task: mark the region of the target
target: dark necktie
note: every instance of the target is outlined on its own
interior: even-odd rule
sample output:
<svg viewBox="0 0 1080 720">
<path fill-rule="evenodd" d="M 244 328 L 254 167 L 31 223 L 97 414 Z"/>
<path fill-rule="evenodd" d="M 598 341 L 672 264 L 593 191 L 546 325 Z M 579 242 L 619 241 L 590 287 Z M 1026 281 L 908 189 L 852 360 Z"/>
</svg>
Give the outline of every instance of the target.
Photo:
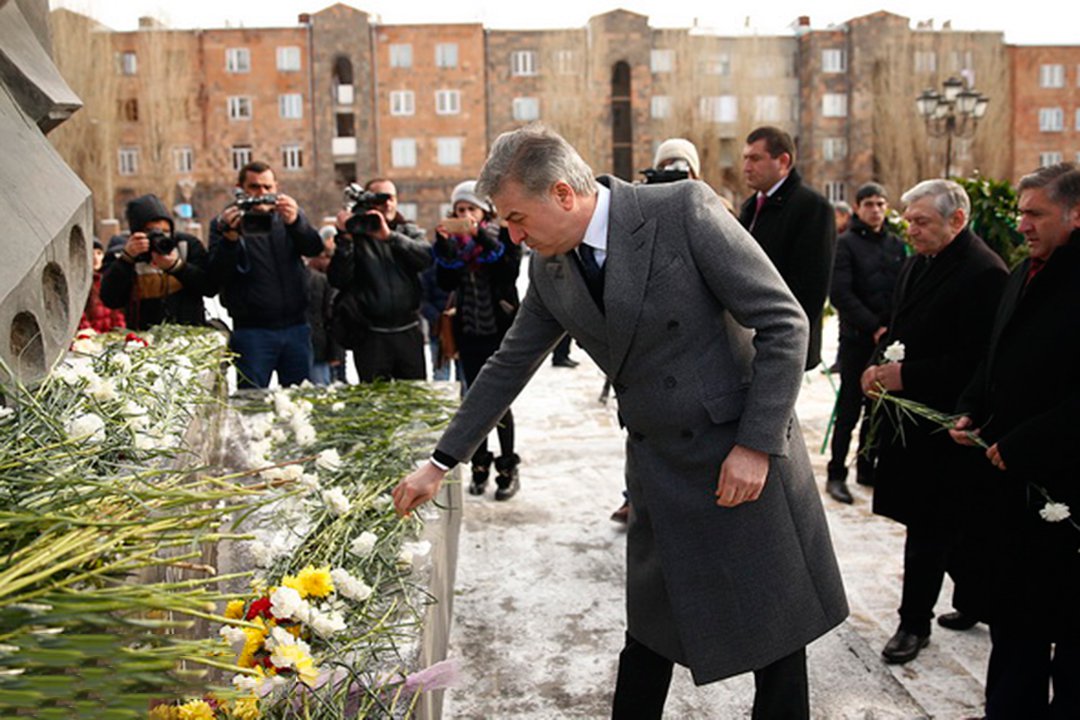
<svg viewBox="0 0 1080 720">
<path fill-rule="evenodd" d="M 751 233 L 756 225 L 756 224 L 762 208 L 768 196 L 762 193 L 757 193 L 756 204 L 754 215 L 748 229 Z"/>
<path fill-rule="evenodd" d="M 604 281 L 603 269 L 596 260 L 594 248 L 582 242 L 578 247 L 577 253 L 585 281 L 589 291 L 601 312 L 604 311 L 603 295 Z"/>
</svg>

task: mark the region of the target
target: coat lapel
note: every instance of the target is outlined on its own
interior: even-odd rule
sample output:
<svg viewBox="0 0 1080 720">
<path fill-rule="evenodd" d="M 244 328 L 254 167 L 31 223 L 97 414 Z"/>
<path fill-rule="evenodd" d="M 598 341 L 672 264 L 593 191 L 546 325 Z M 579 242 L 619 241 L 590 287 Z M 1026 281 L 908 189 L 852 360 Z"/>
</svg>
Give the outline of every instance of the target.
<svg viewBox="0 0 1080 720">
<path fill-rule="evenodd" d="M 599 180 L 612 189 L 609 220 L 607 258 L 605 262 L 605 303 L 608 338 L 611 349 L 612 378 L 618 374 L 631 344 L 642 307 L 650 271 L 656 227 L 656 220 L 643 217 L 634 186 L 613 178 L 603 177 Z"/>
<path fill-rule="evenodd" d="M 914 285 L 905 288 L 903 301 L 897 312 L 897 316 L 901 314 L 907 309 L 927 297 L 932 297 L 937 287 L 954 275 L 958 264 L 965 255 L 965 248 L 971 243 L 969 231 L 964 229 L 947 248 L 931 261 L 920 277 L 916 278 Z M 911 263 L 907 270 L 906 276 L 900 279 L 905 283 L 910 283 L 910 275 L 915 263 Z"/>
</svg>

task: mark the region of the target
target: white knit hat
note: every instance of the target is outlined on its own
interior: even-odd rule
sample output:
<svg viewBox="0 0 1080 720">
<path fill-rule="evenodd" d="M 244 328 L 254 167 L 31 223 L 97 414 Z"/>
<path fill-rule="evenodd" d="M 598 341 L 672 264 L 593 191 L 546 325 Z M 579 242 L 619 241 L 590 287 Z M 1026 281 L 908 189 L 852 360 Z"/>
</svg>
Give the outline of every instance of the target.
<svg viewBox="0 0 1080 720">
<path fill-rule="evenodd" d="M 652 167 L 659 169 L 664 161 L 679 159 L 685 160 L 689 165 L 695 179 L 700 177 L 700 165 L 698 153 L 693 143 L 686 139 L 680 138 L 670 138 L 661 143 L 657 150 Z"/>
<path fill-rule="evenodd" d="M 468 180 L 460 183 L 453 189 L 451 197 L 451 206 L 453 207 L 457 202 L 462 201 L 468 202 L 490 213 L 492 208 L 487 201 L 480 198 L 475 192 L 476 180 Z"/>
</svg>

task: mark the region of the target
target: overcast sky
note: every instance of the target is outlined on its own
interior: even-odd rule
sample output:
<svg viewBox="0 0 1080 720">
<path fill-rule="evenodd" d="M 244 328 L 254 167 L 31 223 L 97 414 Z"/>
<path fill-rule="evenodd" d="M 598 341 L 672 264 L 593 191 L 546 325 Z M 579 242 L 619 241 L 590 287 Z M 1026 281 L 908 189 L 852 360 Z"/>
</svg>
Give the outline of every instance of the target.
<svg viewBox="0 0 1080 720">
<path fill-rule="evenodd" d="M 689 27 L 695 24 L 729 34 L 752 31 L 761 34 L 788 34 L 798 15 L 809 15 L 815 30 L 882 9 L 910 18 L 913 22 L 933 19 L 936 28 L 951 19 L 953 29 L 1002 31 L 1010 44 L 1080 44 L 1080 4 L 1072 0 L 1044 0 L 944 3 L 939 0 L 908 0 L 904 2 L 877 0 L 837 0 L 827 3 L 787 0 L 772 0 L 756 12 L 752 2 L 727 3 L 737 10 L 725 10 L 717 0 L 588 0 L 554 4 L 521 0 L 354 0 L 344 3 L 378 16 L 382 23 L 479 22 L 494 28 L 549 28 L 582 26 L 590 16 L 620 7 L 648 16 L 653 27 Z M 135 30 L 139 15 L 153 15 L 174 27 L 283 26 L 295 25 L 299 12 L 315 12 L 334 3 L 321 0 L 50 0 L 51 7 L 67 7 L 90 15 L 115 30 Z"/>
</svg>

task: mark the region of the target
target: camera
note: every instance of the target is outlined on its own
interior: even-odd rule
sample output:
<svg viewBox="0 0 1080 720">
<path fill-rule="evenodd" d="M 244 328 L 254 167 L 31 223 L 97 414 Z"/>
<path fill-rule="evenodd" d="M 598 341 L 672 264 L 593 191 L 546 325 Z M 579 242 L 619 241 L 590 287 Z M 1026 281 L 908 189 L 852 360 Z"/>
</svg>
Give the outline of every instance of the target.
<svg viewBox="0 0 1080 720">
<path fill-rule="evenodd" d="M 662 169 L 649 168 L 639 172 L 645 176 L 645 184 L 661 184 L 684 180 L 689 178 L 689 165 L 684 161 L 678 160 L 671 163 Z"/>
<path fill-rule="evenodd" d="M 264 205 L 274 206 L 277 201 L 277 195 L 272 193 L 256 196 L 248 196 L 241 190 L 237 189 L 234 205 L 242 212 L 240 228 L 242 234 L 246 236 L 257 235 L 267 235 L 271 232 L 272 224 L 272 211 L 266 212 L 255 209 L 259 206 Z"/>
<path fill-rule="evenodd" d="M 146 233 L 148 239 L 151 252 L 162 255 L 166 255 L 172 252 L 177 246 L 177 239 L 171 235 L 158 230 L 153 230 Z"/>
<path fill-rule="evenodd" d="M 372 234 L 378 231 L 382 225 L 379 218 L 366 214 L 372 210 L 392 199 L 393 195 L 386 193 L 375 193 L 365 190 L 355 183 L 350 183 L 344 191 L 346 201 L 345 208 L 353 213 L 345 224 L 347 232 L 354 237 L 364 234 Z"/>
</svg>

